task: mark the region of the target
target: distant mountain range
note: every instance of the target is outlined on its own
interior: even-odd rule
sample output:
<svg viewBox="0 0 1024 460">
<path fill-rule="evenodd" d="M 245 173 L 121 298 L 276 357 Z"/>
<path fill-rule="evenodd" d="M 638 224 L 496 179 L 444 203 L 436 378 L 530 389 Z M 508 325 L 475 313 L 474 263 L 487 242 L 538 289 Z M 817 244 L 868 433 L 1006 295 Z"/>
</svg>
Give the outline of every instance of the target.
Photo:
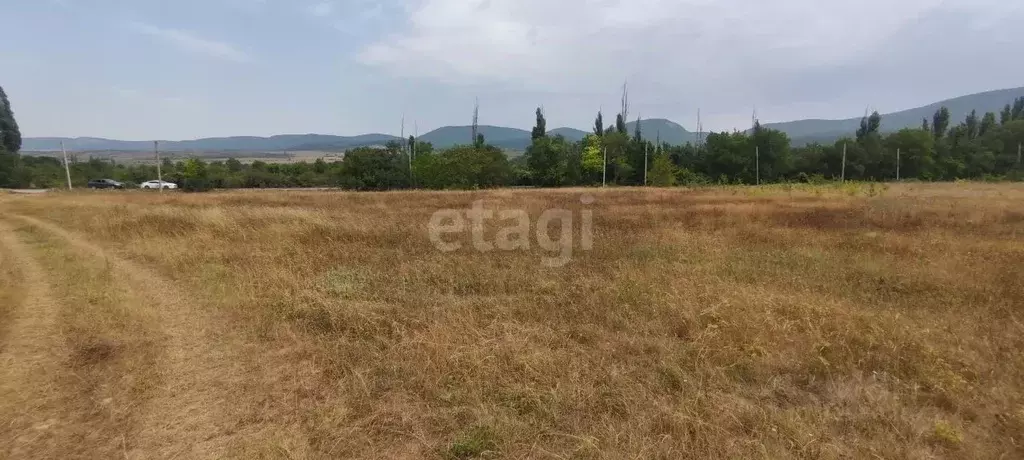
<svg viewBox="0 0 1024 460">
<path fill-rule="evenodd" d="M 882 115 L 881 130 L 886 133 L 909 127 L 921 127 L 923 119 L 927 118 L 930 124 L 935 111 L 944 106 L 950 111 L 952 125 L 962 122 L 973 109 L 977 111 L 979 119 L 987 112 L 994 112 L 998 116 L 1004 106 L 1019 97 L 1024 97 L 1024 87 L 991 91 L 958 97 L 911 109 Z M 840 120 L 826 120 L 812 119 L 778 123 L 765 124 L 764 126 L 786 132 L 796 143 L 806 143 L 814 141 L 829 142 L 844 136 L 852 136 L 860 126 L 861 116 Z"/>
<path fill-rule="evenodd" d="M 402 139 L 388 134 L 367 134 L 355 136 L 341 136 L 313 134 L 267 136 L 265 137 L 228 137 L 178 141 L 160 141 L 160 150 L 168 152 L 270 152 L 295 151 L 343 151 L 354 147 L 379 145 Z M 909 127 L 921 127 L 922 119 L 931 117 L 939 107 L 944 106 L 950 110 L 953 123 L 961 121 L 973 110 L 977 110 L 979 116 L 989 111 L 999 113 L 1004 106 L 1018 97 L 1024 97 L 1024 87 L 979 93 L 933 103 L 926 106 L 883 115 L 882 130 L 887 132 Z M 817 142 L 829 143 L 843 136 L 852 136 L 859 126 L 861 116 L 839 120 L 810 119 L 768 124 L 764 126 L 786 132 L 796 145 Z M 121 151 L 148 152 L 153 150 L 153 141 L 126 141 L 96 138 L 24 138 L 22 151 L 31 152 L 59 151 L 62 140 L 69 151 Z M 641 128 L 644 138 L 678 144 L 695 141 L 696 134 L 669 120 L 661 119 L 641 120 Z M 524 150 L 531 143 L 531 132 L 523 129 L 482 125 L 478 128 L 489 143 L 510 150 Z M 420 136 L 419 140 L 432 143 L 438 149 L 471 142 L 471 126 L 446 126 Z M 572 141 L 581 139 L 589 132 L 571 128 L 564 127 L 548 131 L 550 135 L 561 135 Z M 628 123 L 629 132 L 633 132 L 636 121 Z"/>
</svg>

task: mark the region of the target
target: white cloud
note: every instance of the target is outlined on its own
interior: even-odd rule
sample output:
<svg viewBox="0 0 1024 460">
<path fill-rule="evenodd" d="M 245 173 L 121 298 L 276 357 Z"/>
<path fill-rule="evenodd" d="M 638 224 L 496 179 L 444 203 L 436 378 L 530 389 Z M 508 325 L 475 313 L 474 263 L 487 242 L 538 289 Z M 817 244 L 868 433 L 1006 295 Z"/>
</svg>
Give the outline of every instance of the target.
<svg viewBox="0 0 1024 460">
<path fill-rule="evenodd" d="M 201 37 L 190 31 L 158 27 L 150 24 L 139 22 L 131 22 L 130 27 L 135 31 L 158 38 L 183 50 L 225 60 L 243 63 L 252 61 L 252 57 L 231 44 Z"/>
<path fill-rule="evenodd" d="M 547 85 L 553 74 L 579 76 L 610 73 L 621 81 L 623 71 L 644 72 L 640 64 L 692 69 L 698 63 L 711 79 L 734 72 L 737 61 L 758 60 L 763 51 L 782 50 L 787 52 L 761 64 L 801 66 L 810 60 L 816 63 L 844 61 L 881 44 L 888 34 L 942 0 L 904 0 L 891 7 L 889 0 L 867 0 L 843 4 L 813 0 L 791 0 L 786 2 L 682 0 L 609 0 L 598 3 L 584 0 L 425 0 L 410 11 L 408 31 L 373 44 L 360 55 L 364 62 L 392 67 L 401 72 L 428 71 L 435 76 L 474 79 L 522 79 Z M 636 61 L 635 56 L 662 55 L 662 62 Z M 634 66 L 623 70 L 623 64 Z"/>
<path fill-rule="evenodd" d="M 964 26 L 947 32 L 953 34 L 975 29 L 976 35 L 968 38 L 981 42 L 989 30 L 1010 25 L 1009 18 L 1023 19 L 1018 5 L 992 0 L 863 0 L 856 2 L 809 0 L 600 0 L 418 0 L 407 7 L 406 25 L 399 32 L 367 45 L 356 55 L 359 61 L 403 77 L 424 77 L 455 85 L 490 84 L 533 91 L 608 93 L 628 79 L 664 100 L 690 106 L 709 99 L 720 107 L 770 105 L 784 99 L 786 104 L 807 104 L 820 95 L 805 86 L 859 84 L 844 80 L 846 67 L 867 67 L 881 56 L 891 56 L 895 49 L 924 58 L 945 53 L 934 41 L 900 42 L 895 38 L 919 26 L 925 18 L 955 11 Z M 914 63 L 904 63 L 912 72 Z"/>
<path fill-rule="evenodd" d="M 308 9 L 309 13 L 317 17 L 321 17 L 321 18 L 330 16 L 334 12 L 335 8 L 334 4 L 329 1 L 325 1 L 312 5 Z"/>
<path fill-rule="evenodd" d="M 340 2 L 327 0 L 306 7 L 306 13 L 332 26 L 339 31 L 351 34 L 356 37 L 365 37 L 368 30 L 380 30 L 381 21 L 390 20 L 388 12 L 397 7 L 395 0 L 347 0 Z"/>
</svg>

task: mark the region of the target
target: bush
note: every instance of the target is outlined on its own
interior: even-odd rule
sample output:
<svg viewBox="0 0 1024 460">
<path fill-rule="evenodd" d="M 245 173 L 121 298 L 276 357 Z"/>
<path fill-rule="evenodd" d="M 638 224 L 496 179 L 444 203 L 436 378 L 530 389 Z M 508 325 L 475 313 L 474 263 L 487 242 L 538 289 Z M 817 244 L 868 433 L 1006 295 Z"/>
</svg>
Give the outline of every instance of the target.
<svg viewBox="0 0 1024 460">
<path fill-rule="evenodd" d="M 685 168 L 677 168 L 675 172 L 675 180 L 677 184 L 687 186 L 709 185 L 710 181 L 707 177 L 702 174 L 693 172 L 692 170 Z"/>
<path fill-rule="evenodd" d="M 203 161 L 196 158 L 191 158 L 185 161 L 182 174 L 181 189 L 187 192 L 204 192 L 212 189 L 212 184 L 209 178 L 206 165 Z"/>
<path fill-rule="evenodd" d="M 181 190 L 188 192 L 205 192 L 212 189 L 212 185 L 210 180 L 204 177 L 185 177 L 181 186 Z"/>
<path fill-rule="evenodd" d="M 821 174 L 808 174 L 804 172 L 800 172 L 795 179 L 796 182 L 809 184 L 818 185 L 824 184 L 830 182 Z"/>
</svg>

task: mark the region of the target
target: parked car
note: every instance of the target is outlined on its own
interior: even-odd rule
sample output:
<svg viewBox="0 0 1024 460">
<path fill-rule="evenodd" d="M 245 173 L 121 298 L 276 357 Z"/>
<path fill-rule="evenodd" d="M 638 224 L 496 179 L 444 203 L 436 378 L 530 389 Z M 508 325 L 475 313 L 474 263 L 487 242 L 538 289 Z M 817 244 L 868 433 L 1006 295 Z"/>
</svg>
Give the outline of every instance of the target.
<svg viewBox="0 0 1024 460">
<path fill-rule="evenodd" d="M 95 180 L 90 180 L 87 186 L 91 189 L 124 189 L 124 184 L 120 182 L 110 179 L 97 179 Z"/>
<path fill-rule="evenodd" d="M 179 187 L 175 183 L 157 180 L 153 180 L 142 183 L 139 188 L 146 189 L 176 189 Z"/>
</svg>

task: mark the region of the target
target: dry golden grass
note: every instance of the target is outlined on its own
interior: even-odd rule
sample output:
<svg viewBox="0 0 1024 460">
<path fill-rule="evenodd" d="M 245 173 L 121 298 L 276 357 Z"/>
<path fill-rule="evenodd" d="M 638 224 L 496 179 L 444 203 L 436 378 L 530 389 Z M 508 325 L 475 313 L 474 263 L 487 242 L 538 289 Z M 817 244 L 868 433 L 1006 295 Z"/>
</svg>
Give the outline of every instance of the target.
<svg viewBox="0 0 1024 460">
<path fill-rule="evenodd" d="M 7 322 L 30 304 L 23 259 L 41 266 L 56 309 L 60 346 L 50 358 L 58 370 L 41 396 L 61 403 L 44 406 L 46 424 L 0 424 L 0 456 L 29 453 L 36 457 L 453 458 L 1021 458 L 1024 445 L 1024 186 L 963 183 L 686 189 L 535 190 L 463 192 L 221 192 L 208 194 L 86 193 L 0 197 L 0 219 L 19 241 L 0 246 L 0 360 L 21 360 L 3 343 L 26 338 Z M 490 210 L 524 209 L 535 219 L 550 207 L 594 211 L 594 250 L 576 251 L 567 266 L 545 269 L 542 250 L 476 252 L 468 246 L 451 254 L 438 251 L 426 235 L 431 213 L 442 208 L 467 209 L 480 198 Z M 24 400 L 0 402 L 0 419 L 24 411 Z M 584 193 L 596 197 L 590 206 L 579 202 Z"/>
</svg>

